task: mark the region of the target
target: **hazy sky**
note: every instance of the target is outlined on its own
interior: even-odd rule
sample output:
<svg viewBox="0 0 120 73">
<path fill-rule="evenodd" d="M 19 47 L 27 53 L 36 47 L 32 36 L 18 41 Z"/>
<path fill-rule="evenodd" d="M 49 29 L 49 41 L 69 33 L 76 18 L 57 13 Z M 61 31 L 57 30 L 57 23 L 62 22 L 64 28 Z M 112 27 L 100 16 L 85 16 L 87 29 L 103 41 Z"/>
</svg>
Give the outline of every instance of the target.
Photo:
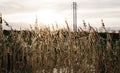
<svg viewBox="0 0 120 73">
<path fill-rule="evenodd" d="M 21 27 L 26 28 L 24 27 L 28 27 L 27 24 L 32 24 L 32 26 L 35 22 L 36 15 L 38 17 L 38 21 L 40 25 L 45 24 L 53 24 L 58 23 L 60 27 L 64 25 L 65 24 L 65 20 L 67 20 L 70 26 L 72 26 L 72 2 L 75 1 L 77 2 L 78 21 L 78 26 L 82 26 L 83 25 L 82 22 L 83 18 L 86 22 L 86 23 L 90 23 L 92 25 L 96 27 L 100 27 L 101 25 L 101 19 L 103 19 L 106 26 L 111 27 L 120 27 L 120 0 L 0 0 L 0 11 L 3 15 L 4 19 L 8 21 L 12 26 L 17 28 Z"/>
</svg>

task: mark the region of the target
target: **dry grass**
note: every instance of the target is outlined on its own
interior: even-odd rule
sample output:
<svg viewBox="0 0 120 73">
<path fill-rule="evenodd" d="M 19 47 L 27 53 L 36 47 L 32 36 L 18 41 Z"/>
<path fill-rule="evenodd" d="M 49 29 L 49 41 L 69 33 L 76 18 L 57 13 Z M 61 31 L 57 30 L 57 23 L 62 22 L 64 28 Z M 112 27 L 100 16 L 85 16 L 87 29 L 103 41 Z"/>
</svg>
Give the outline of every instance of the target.
<svg viewBox="0 0 120 73">
<path fill-rule="evenodd" d="M 74 32 L 70 31 L 69 26 L 68 29 L 63 29 L 52 32 L 49 28 L 45 28 L 41 29 L 38 31 L 37 32 L 32 30 L 30 31 L 23 31 L 17 32 L 11 31 L 9 36 L 6 36 L 4 35 L 2 30 L 0 30 L 0 73 L 54 73 L 55 70 L 56 72 L 57 73 L 120 73 L 120 38 L 114 42 L 113 42 L 110 34 L 109 33 L 105 33 L 107 34 L 107 38 L 106 39 L 99 36 L 99 33 L 92 28 L 91 27 L 92 32 L 89 32 L 89 33 L 81 29 L 80 28 L 78 32 Z"/>
</svg>

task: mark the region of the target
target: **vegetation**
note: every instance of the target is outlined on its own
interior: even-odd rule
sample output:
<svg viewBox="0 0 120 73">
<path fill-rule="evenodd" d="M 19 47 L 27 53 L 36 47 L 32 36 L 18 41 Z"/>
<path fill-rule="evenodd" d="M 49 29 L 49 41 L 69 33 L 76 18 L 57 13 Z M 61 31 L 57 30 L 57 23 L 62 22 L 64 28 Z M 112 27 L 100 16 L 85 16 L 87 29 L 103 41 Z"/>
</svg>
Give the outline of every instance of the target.
<svg viewBox="0 0 120 73">
<path fill-rule="evenodd" d="M 52 31 L 48 28 L 43 28 L 39 30 L 36 31 L 32 30 L 28 31 L 30 30 L 16 32 L 12 30 L 11 30 L 9 35 L 4 35 L 2 30 L 0 30 L 0 73 L 120 73 L 120 38 L 117 40 L 112 41 L 114 40 L 113 39 L 110 34 L 106 32 L 107 36 L 107 38 L 102 38 L 96 30 L 95 31 L 92 27 L 88 27 L 90 28 L 89 32 L 87 32 L 80 28 L 78 31 L 79 32 L 74 32 L 70 31 L 69 26 L 67 29 L 55 30 L 57 31 Z"/>
</svg>

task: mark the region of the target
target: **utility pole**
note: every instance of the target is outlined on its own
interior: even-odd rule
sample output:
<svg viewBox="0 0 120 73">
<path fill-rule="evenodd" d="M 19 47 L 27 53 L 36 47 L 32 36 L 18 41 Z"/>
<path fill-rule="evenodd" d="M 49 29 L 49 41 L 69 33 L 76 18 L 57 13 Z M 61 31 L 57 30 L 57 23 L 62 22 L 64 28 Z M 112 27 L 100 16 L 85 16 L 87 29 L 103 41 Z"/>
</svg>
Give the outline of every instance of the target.
<svg viewBox="0 0 120 73">
<path fill-rule="evenodd" d="M 77 3 L 75 2 L 73 2 L 73 31 L 77 31 Z"/>
</svg>

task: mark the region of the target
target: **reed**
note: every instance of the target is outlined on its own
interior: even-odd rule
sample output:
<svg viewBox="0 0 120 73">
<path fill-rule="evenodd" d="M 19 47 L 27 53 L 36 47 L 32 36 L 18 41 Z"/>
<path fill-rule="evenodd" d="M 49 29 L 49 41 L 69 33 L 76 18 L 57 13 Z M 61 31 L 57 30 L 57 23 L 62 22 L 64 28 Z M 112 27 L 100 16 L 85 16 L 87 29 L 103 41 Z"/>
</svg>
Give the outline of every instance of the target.
<svg viewBox="0 0 120 73">
<path fill-rule="evenodd" d="M 67 29 L 63 29 L 54 31 L 52 31 L 48 28 L 43 28 L 38 30 L 37 32 L 33 30 L 30 30 L 15 32 L 12 30 L 9 35 L 4 35 L 2 30 L 0 30 L 0 73 L 120 73 L 120 37 L 119 40 L 115 40 L 113 43 L 113 39 L 110 34 L 106 32 L 107 36 L 107 38 L 102 38 L 97 31 L 90 26 L 89 25 L 90 29 L 89 31 L 84 31 L 82 28 L 78 29 L 80 31 L 76 32 L 72 32 L 69 28 L 68 24 L 66 21 L 67 27 Z"/>
</svg>

